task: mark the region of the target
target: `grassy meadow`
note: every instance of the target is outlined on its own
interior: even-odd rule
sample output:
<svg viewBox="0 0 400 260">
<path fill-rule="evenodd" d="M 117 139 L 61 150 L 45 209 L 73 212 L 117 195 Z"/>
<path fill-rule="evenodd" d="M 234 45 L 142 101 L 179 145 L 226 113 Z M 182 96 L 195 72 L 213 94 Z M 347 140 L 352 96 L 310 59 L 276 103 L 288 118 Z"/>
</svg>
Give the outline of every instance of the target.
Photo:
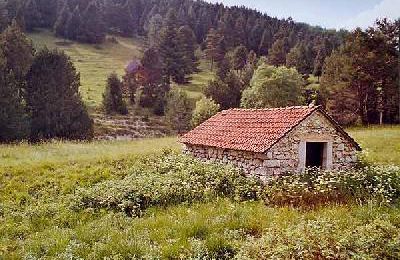
<svg viewBox="0 0 400 260">
<path fill-rule="evenodd" d="M 185 259 L 189 257 L 200 259 L 292 259 L 347 259 L 353 257 L 364 259 L 395 259 L 400 257 L 400 209 L 397 205 L 386 206 L 372 202 L 365 204 L 330 204 L 306 210 L 289 206 L 268 206 L 252 192 L 254 183 L 236 177 L 235 173 L 221 166 L 212 166 L 165 154 L 180 151 L 180 145 L 176 143 L 176 138 L 162 138 L 122 142 L 106 142 L 78 143 L 57 141 L 34 145 L 24 144 L 0 146 L 0 259 Z M 398 163 L 400 159 L 398 143 L 400 132 L 399 127 L 381 127 L 377 128 L 353 128 L 350 132 L 366 151 L 367 160 L 381 164 Z M 134 217 L 131 212 L 141 212 Z"/>
<path fill-rule="evenodd" d="M 66 52 L 71 58 L 81 76 L 81 95 L 88 106 L 92 108 L 97 107 L 101 104 L 102 96 L 104 90 L 107 77 L 110 73 L 115 72 L 121 76 L 123 75 L 126 66 L 131 59 L 141 59 L 143 43 L 137 39 L 116 37 L 117 43 L 109 40 L 102 44 L 96 45 L 83 44 L 64 40 L 64 39 L 54 37 L 53 33 L 46 30 L 28 34 L 32 40 L 36 48 L 42 48 L 46 46 L 49 48 L 57 48 Z"/>
<path fill-rule="evenodd" d="M 372 163 L 376 163 L 393 164 L 400 165 L 400 126 L 370 126 L 372 127 L 365 128 L 361 127 L 348 129 L 353 138 L 357 140 L 363 149 L 364 156 L 368 161 Z"/>
<path fill-rule="evenodd" d="M 37 49 L 46 46 L 49 48 L 57 48 L 65 51 L 71 58 L 81 76 L 81 87 L 80 92 L 86 104 L 91 108 L 100 107 L 107 77 L 110 73 L 115 72 L 122 77 L 124 70 L 127 64 L 133 59 L 140 59 L 142 55 L 144 46 L 144 42 L 139 39 L 116 37 L 117 43 L 109 40 L 102 44 L 94 45 L 78 43 L 55 37 L 53 33 L 47 30 L 43 30 L 28 34 Z M 202 59 L 199 66 L 200 72 L 191 76 L 191 80 L 188 84 L 178 85 L 176 86 L 183 88 L 188 94 L 190 98 L 197 100 L 203 96 L 202 92 L 203 86 L 207 84 L 215 75 L 210 71 L 209 64 Z"/>
</svg>

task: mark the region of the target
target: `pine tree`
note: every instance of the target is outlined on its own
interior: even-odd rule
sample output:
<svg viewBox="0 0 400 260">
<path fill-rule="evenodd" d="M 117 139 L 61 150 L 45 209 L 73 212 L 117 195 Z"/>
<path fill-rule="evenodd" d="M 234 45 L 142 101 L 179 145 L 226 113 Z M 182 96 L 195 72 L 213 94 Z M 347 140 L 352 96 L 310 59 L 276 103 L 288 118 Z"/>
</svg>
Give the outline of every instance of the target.
<svg viewBox="0 0 400 260">
<path fill-rule="evenodd" d="M 112 33 L 119 34 L 123 36 L 130 37 L 134 35 L 135 27 L 134 20 L 131 12 L 130 1 L 126 1 L 125 3 L 110 1 L 105 1 L 104 12 L 105 12 L 104 17 L 109 28 Z"/>
<path fill-rule="evenodd" d="M 71 12 L 69 5 L 67 2 L 65 2 L 60 12 L 59 13 L 56 21 L 53 28 L 54 31 L 56 36 L 61 37 L 67 37 L 67 24 L 72 15 Z"/>
<path fill-rule="evenodd" d="M 243 45 L 239 45 L 241 46 L 236 47 L 233 53 L 232 65 L 233 69 L 238 71 L 241 70 L 245 67 L 247 59 L 248 52 L 245 46 Z"/>
<path fill-rule="evenodd" d="M 33 31 L 34 28 L 39 27 L 42 23 L 42 17 L 37 5 L 36 0 L 27 0 L 22 8 L 23 8 L 23 14 L 25 22 L 25 29 L 28 31 Z"/>
<path fill-rule="evenodd" d="M 81 42 L 93 44 L 102 43 L 105 39 L 106 34 L 106 30 L 102 15 L 100 8 L 96 2 L 97 1 L 91 1 L 87 7 L 83 15 L 84 19 L 82 21 L 79 33 L 77 35 L 77 40 Z"/>
<path fill-rule="evenodd" d="M 204 91 L 205 96 L 216 101 L 220 105 L 223 110 L 231 108 L 235 108 L 240 106 L 241 93 L 242 93 L 244 87 L 239 77 L 233 72 L 231 71 L 227 73 L 226 77 L 222 79 L 218 78 L 209 82 Z"/>
<path fill-rule="evenodd" d="M 179 44 L 178 34 L 177 33 L 178 23 L 175 11 L 172 9 L 170 9 L 167 14 L 162 30 L 160 34 L 160 43 L 159 47 L 160 55 L 162 59 L 164 71 L 168 84 L 171 78 L 175 81 L 182 83 L 185 78 L 185 65 L 183 57 L 184 53 L 182 48 Z"/>
<path fill-rule="evenodd" d="M 195 36 L 193 32 L 190 27 L 186 26 L 182 26 L 178 29 L 178 33 L 179 45 L 181 46 L 183 53 L 183 55 L 185 74 L 190 74 L 197 71 L 198 63 L 198 59 L 195 54 L 196 44 L 197 46 Z"/>
<path fill-rule="evenodd" d="M 162 29 L 163 21 L 162 16 L 159 14 L 157 14 L 151 18 L 148 31 L 148 39 L 150 47 L 160 46 L 160 30 Z"/>
<path fill-rule="evenodd" d="M 79 76 L 72 62 L 68 56 L 62 52 L 55 50 L 50 51 L 45 48 L 36 54 L 33 64 L 27 76 L 26 101 L 31 117 L 31 139 L 36 140 L 54 138 L 81 139 L 87 139 L 93 137 L 93 123 L 89 116 L 87 111 L 79 94 L 80 81 Z"/>
<path fill-rule="evenodd" d="M 145 53 L 142 59 L 142 63 L 145 74 L 147 78 L 145 83 L 143 86 L 141 101 L 141 105 L 147 107 L 151 107 L 156 115 L 162 115 L 164 112 L 164 108 L 166 104 L 166 98 L 167 94 L 170 89 L 170 86 L 166 79 L 166 76 L 164 75 L 163 64 L 159 52 L 153 48 L 149 48 Z"/>
<path fill-rule="evenodd" d="M 276 66 L 283 65 L 286 63 L 286 56 L 290 49 L 289 41 L 287 37 L 283 38 L 280 38 L 275 41 L 268 53 L 268 57 L 267 57 L 269 64 Z"/>
<path fill-rule="evenodd" d="M 105 92 L 103 95 L 103 106 L 107 114 L 117 113 L 125 115 L 128 113 L 127 107 L 122 95 L 122 84 L 116 73 L 113 73 L 108 76 Z"/>
<path fill-rule="evenodd" d="M 258 54 L 262 56 L 264 56 L 268 55 L 269 49 L 271 48 L 273 40 L 273 35 L 270 29 L 268 28 L 266 28 L 263 33 L 262 36 L 261 41 L 258 47 Z"/>
<path fill-rule="evenodd" d="M 8 13 L 7 4 L 5 0 L 0 0 L 0 33 L 7 27 L 9 20 Z"/>
<path fill-rule="evenodd" d="M 205 55 L 211 62 L 211 70 L 213 70 L 215 62 L 219 62 L 224 58 L 225 54 L 225 48 L 223 38 L 215 29 L 211 28 L 207 35 L 207 37 L 205 41 L 206 43 Z"/>
<path fill-rule="evenodd" d="M 20 93 L 21 86 L 19 86 L 20 82 L 18 82 L 11 71 L 7 69 L 7 65 L 5 57 L 0 48 L 0 142 L 8 142 L 23 139 L 29 137 L 29 122 L 22 99 L 19 93 Z"/>
<path fill-rule="evenodd" d="M 31 40 L 23 33 L 15 21 L 0 35 L 0 49 L 2 49 L 4 55 L 6 60 L 6 66 L 8 71 L 12 71 L 17 81 L 22 82 L 31 65 L 33 58 L 34 51 Z"/>
<path fill-rule="evenodd" d="M 306 44 L 304 41 L 298 43 L 295 47 L 293 47 L 287 55 L 286 60 L 286 66 L 296 68 L 298 72 L 302 74 L 302 75 L 306 75 L 310 74 L 313 70 L 312 58 L 312 54 L 310 49 Z"/>
<path fill-rule="evenodd" d="M 80 10 L 78 6 L 76 6 L 74 10 L 71 14 L 66 24 L 66 37 L 69 39 L 73 40 L 77 40 L 81 32 L 81 27 L 82 21 L 80 13 Z"/>
</svg>

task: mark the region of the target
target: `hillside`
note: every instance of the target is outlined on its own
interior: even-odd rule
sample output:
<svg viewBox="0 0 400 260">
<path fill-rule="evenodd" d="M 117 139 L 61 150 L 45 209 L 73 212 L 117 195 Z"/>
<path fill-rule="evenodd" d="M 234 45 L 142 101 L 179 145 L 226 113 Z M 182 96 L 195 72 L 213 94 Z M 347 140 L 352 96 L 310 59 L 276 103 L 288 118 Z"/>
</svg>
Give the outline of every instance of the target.
<svg viewBox="0 0 400 260">
<path fill-rule="evenodd" d="M 66 52 L 71 58 L 81 75 L 81 94 L 85 102 L 91 109 L 98 108 L 101 104 L 102 96 L 105 86 L 106 78 L 110 73 L 115 72 L 122 77 L 124 70 L 129 61 L 133 59 L 140 59 L 143 53 L 144 44 L 142 40 L 134 38 L 115 37 L 116 43 L 109 39 L 104 43 L 95 45 L 84 44 L 55 37 L 53 33 L 47 30 L 41 30 L 36 32 L 27 34 L 32 40 L 36 48 L 43 48 L 45 45 L 49 48 L 57 48 Z M 202 88 L 215 76 L 210 70 L 208 62 L 202 59 L 199 68 L 199 73 L 192 75 L 189 83 L 185 84 L 175 85 L 185 90 L 188 94 L 190 98 L 199 99 L 202 95 Z"/>
<path fill-rule="evenodd" d="M 53 33 L 47 30 L 42 30 L 28 35 L 33 41 L 35 48 L 42 48 L 46 46 L 49 48 L 57 48 L 66 52 L 71 58 L 81 75 L 81 94 L 87 105 L 91 108 L 100 107 L 107 77 L 110 73 L 115 72 L 122 76 L 125 68 L 128 62 L 133 59 L 141 58 L 143 45 L 141 41 L 137 39 L 116 37 L 116 42 L 109 40 L 102 44 L 95 45 L 83 44 L 54 37 Z"/>
</svg>

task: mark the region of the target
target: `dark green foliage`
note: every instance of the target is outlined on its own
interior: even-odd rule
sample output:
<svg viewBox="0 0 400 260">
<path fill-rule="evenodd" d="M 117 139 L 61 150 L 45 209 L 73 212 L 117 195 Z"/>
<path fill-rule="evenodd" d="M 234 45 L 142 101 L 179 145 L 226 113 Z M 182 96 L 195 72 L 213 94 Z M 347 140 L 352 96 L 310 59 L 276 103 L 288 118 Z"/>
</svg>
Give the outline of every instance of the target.
<svg viewBox="0 0 400 260">
<path fill-rule="evenodd" d="M 171 89 L 167 96 L 167 100 L 165 110 L 165 117 L 167 122 L 170 129 L 179 133 L 183 133 L 187 131 L 190 127 L 190 123 L 192 115 L 193 105 L 189 99 L 187 95 L 183 90 L 174 88 L 176 89 Z"/>
<path fill-rule="evenodd" d="M 79 7 L 77 6 L 74 10 L 69 17 L 67 21 L 65 31 L 66 29 L 65 34 L 67 38 L 73 40 L 77 40 L 81 32 L 81 27 L 82 21 Z"/>
<path fill-rule="evenodd" d="M 190 74 L 197 71 L 198 63 L 198 59 L 195 54 L 196 47 L 197 45 L 194 33 L 193 32 L 190 27 L 186 26 L 183 26 L 178 29 L 177 36 L 179 40 L 179 44 L 182 50 L 183 55 L 184 67 L 185 74 L 189 75 Z"/>
<path fill-rule="evenodd" d="M 286 66 L 296 68 L 297 71 L 303 75 L 307 75 L 312 73 L 314 69 L 313 66 L 312 62 L 313 54 L 311 50 L 308 45 L 304 42 L 299 42 L 296 46 L 292 48 L 286 57 Z"/>
<path fill-rule="evenodd" d="M 9 20 L 7 5 L 7 4 L 5 0 L 0 0 L 0 33 L 7 27 Z"/>
<path fill-rule="evenodd" d="M 211 28 L 207 35 L 205 42 L 206 47 L 205 52 L 206 57 L 211 61 L 211 70 L 213 70 L 214 64 L 216 61 L 217 63 L 221 62 L 225 55 L 225 47 L 223 37 L 222 35 L 212 28 Z"/>
<path fill-rule="evenodd" d="M 31 68 L 27 76 L 26 98 L 27 106 L 31 116 L 31 138 L 35 140 L 54 138 L 81 139 L 90 139 L 93 135 L 93 123 L 88 114 L 79 94 L 80 79 L 78 74 L 69 57 L 62 52 L 56 50 L 50 51 L 44 48 L 36 55 Z"/>
<path fill-rule="evenodd" d="M 141 93 L 140 98 L 135 98 L 140 101 L 140 106 L 145 107 L 152 108 L 154 113 L 158 115 L 162 115 L 164 113 L 164 109 L 166 101 L 166 95 L 170 88 L 165 77 L 163 69 L 163 65 L 158 50 L 154 48 L 149 48 L 151 49 L 146 50 L 142 59 L 142 69 L 137 73 L 140 75 L 140 79 L 137 83 L 141 91 L 139 92 Z"/>
<path fill-rule="evenodd" d="M 224 79 L 217 79 L 209 82 L 204 91 L 204 94 L 208 97 L 216 101 L 220 105 L 222 110 L 239 107 L 240 105 L 241 94 L 244 87 L 239 77 L 233 71 L 229 71 Z"/>
<path fill-rule="evenodd" d="M 33 58 L 34 50 L 31 42 L 23 33 L 15 21 L 0 35 L 0 47 L 2 50 L 6 60 L 6 66 L 8 71 L 12 71 L 14 75 L 18 81 L 22 82 L 31 65 Z"/>
<path fill-rule="evenodd" d="M 26 0 L 22 8 L 23 15 L 25 23 L 25 28 L 27 31 L 31 31 L 35 28 L 39 27 L 42 23 L 42 17 L 37 5 L 36 0 Z"/>
<path fill-rule="evenodd" d="M 289 41 L 288 37 L 284 37 L 286 38 L 280 38 L 275 41 L 268 53 L 268 57 L 267 57 L 269 64 L 276 66 L 282 65 L 286 64 L 286 55 L 289 53 L 290 49 Z"/>
<path fill-rule="evenodd" d="M 149 27 L 147 36 L 150 47 L 156 47 L 160 45 L 160 32 L 162 28 L 163 23 L 163 19 L 161 15 L 159 14 L 155 14 L 151 19 L 149 23 Z"/>
<path fill-rule="evenodd" d="M 91 1 L 83 13 L 82 17 L 83 17 L 82 21 L 80 25 L 80 29 L 76 39 L 81 42 L 93 44 L 100 43 L 105 40 L 105 35 L 106 31 L 101 10 L 96 1 Z"/>
<path fill-rule="evenodd" d="M 59 13 L 53 29 L 55 33 L 56 36 L 63 37 L 67 38 L 67 24 L 72 14 L 69 6 L 67 3 L 65 3 Z"/>
<path fill-rule="evenodd" d="M 105 20 L 111 32 L 114 33 L 129 37 L 134 35 L 135 27 L 133 14 L 132 14 L 130 5 L 128 4 L 132 1 L 120 2 L 110 1 L 106 1 L 104 8 L 104 13 Z"/>
<path fill-rule="evenodd" d="M 128 113 L 127 107 L 122 95 L 122 84 L 116 73 L 113 73 L 108 76 L 105 92 L 103 95 L 103 105 L 105 110 L 107 114 L 116 113 L 122 114 L 124 115 Z"/>
<path fill-rule="evenodd" d="M 167 16 L 164 23 L 163 28 L 160 33 L 160 42 L 158 47 L 160 55 L 163 65 L 164 74 L 166 75 L 167 82 L 170 82 L 171 79 L 179 83 L 184 83 L 187 72 L 185 70 L 184 50 L 182 48 L 180 40 L 178 36 L 177 28 L 179 26 L 175 11 L 171 9 L 168 11 Z"/>
<path fill-rule="evenodd" d="M 398 36 L 400 29 L 400 25 L 383 20 L 377 22 L 376 26 L 363 31 L 359 29 L 354 31 L 346 40 L 340 51 L 334 53 L 326 62 L 323 75 L 321 81 L 321 87 L 324 102 L 328 111 L 337 116 L 338 120 L 345 124 L 353 123 L 356 121 L 366 124 L 375 123 L 392 123 L 399 122 L 400 114 L 400 94 L 398 90 L 399 70 L 399 63 Z M 353 118 L 342 118 L 347 114 Z"/>
<path fill-rule="evenodd" d="M 8 142 L 23 139 L 29 137 L 29 122 L 22 99 L 20 95 L 21 83 L 16 79 L 11 71 L 7 69 L 5 58 L 0 48 L 0 142 Z"/>
<path fill-rule="evenodd" d="M 243 45 L 239 45 L 241 46 L 236 47 L 233 53 L 232 64 L 232 68 L 235 70 L 241 70 L 245 67 L 247 59 L 248 52 L 245 46 Z"/>
</svg>

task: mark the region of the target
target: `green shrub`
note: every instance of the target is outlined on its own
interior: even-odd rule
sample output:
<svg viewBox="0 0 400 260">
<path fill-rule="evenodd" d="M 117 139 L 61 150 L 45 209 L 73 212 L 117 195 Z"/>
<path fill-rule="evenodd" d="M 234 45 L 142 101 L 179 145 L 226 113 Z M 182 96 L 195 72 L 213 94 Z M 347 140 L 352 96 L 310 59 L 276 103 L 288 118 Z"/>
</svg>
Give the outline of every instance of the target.
<svg viewBox="0 0 400 260">
<path fill-rule="evenodd" d="M 370 166 L 358 170 L 334 172 L 311 170 L 303 174 L 289 174 L 273 178 L 268 183 L 265 189 L 266 203 L 273 205 L 286 205 L 311 207 L 322 204 L 337 203 L 366 202 L 373 199 L 379 203 L 395 203 L 400 197 L 400 167 L 396 166 Z"/>
<path fill-rule="evenodd" d="M 209 99 L 205 97 L 203 97 L 203 98 L 196 102 L 196 105 L 192 115 L 192 118 L 191 123 L 193 127 L 197 127 L 198 126 L 216 114 L 217 114 L 221 106 L 211 99 Z"/>
<path fill-rule="evenodd" d="M 113 180 L 102 182 L 88 189 L 84 188 L 78 189 L 72 199 L 72 207 L 77 210 L 90 208 L 97 209 L 101 208 L 125 212 L 129 216 L 140 216 L 145 209 L 154 206 L 167 206 L 182 203 L 192 203 L 198 201 L 209 201 L 218 197 L 227 197 L 238 201 L 259 199 L 260 191 L 262 186 L 260 182 L 251 178 L 247 178 L 234 169 L 224 167 L 215 165 L 201 163 L 195 159 L 180 155 L 168 153 L 160 158 L 156 158 L 148 159 L 143 161 L 144 166 L 134 168 L 128 176 L 121 180 Z"/>
</svg>

